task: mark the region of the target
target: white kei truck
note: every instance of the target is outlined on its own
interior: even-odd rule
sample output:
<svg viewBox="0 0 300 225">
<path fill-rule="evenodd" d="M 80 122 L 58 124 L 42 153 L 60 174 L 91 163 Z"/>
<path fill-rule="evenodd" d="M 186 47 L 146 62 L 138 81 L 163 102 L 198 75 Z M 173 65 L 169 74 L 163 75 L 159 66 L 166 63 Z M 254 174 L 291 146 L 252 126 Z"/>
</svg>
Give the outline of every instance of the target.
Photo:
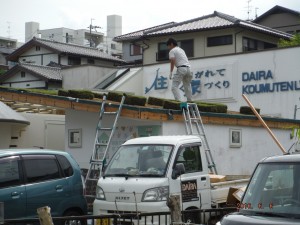
<svg viewBox="0 0 300 225">
<path fill-rule="evenodd" d="M 201 137 L 193 135 L 184 135 L 180 136 L 161 136 L 141 137 L 129 140 L 122 144 L 113 156 L 107 166 L 105 167 L 104 172 L 98 181 L 96 191 L 96 197 L 93 204 L 93 215 L 117 214 L 141 212 L 169 212 L 170 210 L 166 203 L 170 195 L 179 195 L 181 202 L 181 210 L 198 209 L 208 209 L 221 207 L 226 205 L 227 196 L 230 187 L 239 188 L 247 185 L 249 179 L 236 179 L 215 183 L 211 183 L 206 154 L 203 149 Z M 189 218 L 184 218 L 187 221 L 196 223 L 201 219 L 194 215 Z"/>
</svg>

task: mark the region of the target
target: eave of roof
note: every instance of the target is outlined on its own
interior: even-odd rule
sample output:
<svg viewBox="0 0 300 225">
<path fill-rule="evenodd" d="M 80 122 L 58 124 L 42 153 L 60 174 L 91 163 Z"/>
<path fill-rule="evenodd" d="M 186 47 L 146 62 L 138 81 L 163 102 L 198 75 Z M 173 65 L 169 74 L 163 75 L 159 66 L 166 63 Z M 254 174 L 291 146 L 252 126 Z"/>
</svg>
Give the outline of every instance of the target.
<svg viewBox="0 0 300 225">
<path fill-rule="evenodd" d="M 0 81 L 4 81 L 13 76 L 18 72 L 21 71 L 27 72 L 31 74 L 43 78 L 41 79 L 50 80 L 62 81 L 61 70 L 60 68 L 56 67 L 43 66 L 34 64 L 24 63 L 23 63 L 15 65 L 12 69 L 9 70 L 0 77 Z"/>
<path fill-rule="evenodd" d="M 1 102 L 0 103 L 0 122 L 10 123 L 17 124 L 24 124 L 29 125 L 30 123 L 29 121 L 19 114 L 13 110 L 5 104 Z"/>
<path fill-rule="evenodd" d="M 275 6 L 264 13 L 258 17 L 253 20 L 254 23 L 257 23 L 266 17 L 272 14 L 279 13 L 279 12 L 282 13 L 290 13 L 296 15 L 300 17 L 300 12 L 295 10 L 290 9 L 277 5 Z"/>
<path fill-rule="evenodd" d="M 142 37 L 143 37 L 144 34 L 148 32 L 157 30 L 171 26 L 177 23 L 175 22 L 170 22 L 168 23 L 152 27 L 137 31 L 122 35 L 118 36 L 113 38 L 113 40 L 117 42 L 121 42 L 125 40 L 136 40 Z"/>
<path fill-rule="evenodd" d="M 37 38 L 34 37 L 34 38 L 29 41 L 23 45 L 11 54 L 6 57 L 7 60 L 12 61 L 16 61 L 20 55 L 28 50 L 34 46 L 40 46 L 52 51 L 56 52 L 58 54 L 65 54 L 83 56 L 85 57 L 98 59 L 119 63 L 125 63 L 125 61 L 116 57 L 110 55 L 95 48 L 94 48 L 78 45 L 68 43 L 64 43 L 50 40 Z"/>
<path fill-rule="evenodd" d="M 257 24 L 247 21 L 238 19 L 234 17 L 220 12 L 214 11 L 214 13 L 200 17 L 178 23 L 169 24 L 168 26 L 163 26 L 161 27 L 157 26 L 157 29 L 153 29 L 143 30 L 143 32 L 136 33 L 134 32 L 127 35 L 119 36 L 119 41 L 136 40 L 144 38 L 166 35 L 174 34 L 179 33 L 196 32 L 208 30 L 212 30 L 228 28 L 233 27 L 239 27 L 246 28 L 278 37 L 288 39 L 292 37 L 290 34 L 280 31 L 261 25 Z M 132 39 L 128 39 L 129 36 Z"/>
<path fill-rule="evenodd" d="M 62 109 L 69 109 L 90 112 L 95 112 L 99 113 L 102 101 L 97 100 L 86 100 L 69 97 L 48 95 L 28 92 L 23 90 L 22 91 L 13 89 L 3 88 L 0 87 L 0 97 L 9 100 L 45 105 Z M 183 119 L 181 110 L 172 110 L 168 109 L 137 106 L 124 104 L 122 108 L 121 116 L 134 119 L 168 121 L 182 121 Z M 257 118 L 253 115 L 234 114 L 222 113 L 201 112 L 203 123 L 210 124 L 246 126 L 261 127 L 261 124 Z M 294 126 L 299 127 L 300 120 L 287 119 L 281 118 L 263 117 L 263 118 L 270 128 L 287 129 Z M 106 111 L 115 111 L 119 106 L 119 102 L 110 102 L 107 107 Z M 170 110 L 172 115 L 170 117 Z"/>
</svg>

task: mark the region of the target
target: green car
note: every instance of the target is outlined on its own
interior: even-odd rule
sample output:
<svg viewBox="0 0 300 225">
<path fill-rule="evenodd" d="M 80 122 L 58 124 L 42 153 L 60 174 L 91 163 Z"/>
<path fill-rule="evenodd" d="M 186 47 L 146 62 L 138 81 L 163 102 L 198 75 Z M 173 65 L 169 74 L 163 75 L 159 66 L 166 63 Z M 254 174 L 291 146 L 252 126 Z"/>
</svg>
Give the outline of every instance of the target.
<svg viewBox="0 0 300 225">
<path fill-rule="evenodd" d="M 44 149 L 37 150 L 29 149 L 9 149 L 0 151 L 0 202 L 4 202 L 4 220 L 9 219 L 32 218 L 37 218 L 37 208 L 48 206 L 51 208 L 51 217 L 62 216 L 78 216 L 87 214 L 87 203 L 84 195 L 85 187 L 80 169 L 77 163 L 69 153 L 61 151 L 56 151 Z"/>
</svg>

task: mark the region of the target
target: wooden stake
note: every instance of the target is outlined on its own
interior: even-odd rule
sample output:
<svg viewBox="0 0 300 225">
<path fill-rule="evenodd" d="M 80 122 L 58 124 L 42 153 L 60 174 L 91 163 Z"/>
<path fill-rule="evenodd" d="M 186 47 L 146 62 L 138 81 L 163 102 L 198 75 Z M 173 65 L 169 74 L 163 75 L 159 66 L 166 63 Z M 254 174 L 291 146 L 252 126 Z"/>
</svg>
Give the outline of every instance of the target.
<svg viewBox="0 0 300 225">
<path fill-rule="evenodd" d="M 181 217 L 180 200 L 180 196 L 178 195 L 171 195 L 167 200 L 166 205 L 170 208 L 171 216 L 171 224 L 175 223 L 176 224 L 181 223 Z"/>
<path fill-rule="evenodd" d="M 40 225 L 53 225 L 53 223 L 52 218 L 50 213 L 51 209 L 50 207 L 46 206 L 42 207 L 41 207 L 37 209 L 38 217 L 39 215 Z"/>
<path fill-rule="evenodd" d="M 251 103 L 247 97 L 243 94 L 242 95 L 243 97 L 250 107 L 253 112 L 260 121 L 262 124 L 267 130 L 273 139 L 279 147 L 283 153 L 284 154 L 286 154 L 287 153 L 283 146 L 281 144 L 270 129 L 269 128 L 262 118 L 256 110 L 255 108 Z"/>
</svg>

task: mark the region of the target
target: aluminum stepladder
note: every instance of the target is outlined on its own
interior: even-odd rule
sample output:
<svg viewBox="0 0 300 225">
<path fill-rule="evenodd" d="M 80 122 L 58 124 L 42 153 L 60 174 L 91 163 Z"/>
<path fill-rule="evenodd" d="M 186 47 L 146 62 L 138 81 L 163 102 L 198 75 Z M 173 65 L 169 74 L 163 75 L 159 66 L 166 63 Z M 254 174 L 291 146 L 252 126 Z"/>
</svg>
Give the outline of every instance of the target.
<svg viewBox="0 0 300 225">
<path fill-rule="evenodd" d="M 189 135 L 196 135 L 201 137 L 203 145 L 205 151 L 205 155 L 208 163 L 208 167 L 211 173 L 216 174 L 217 174 L 217 170 L 210 150 L 205 131 L 201 116 L 198 107 L 196 103 L 193 103 L 185 102 L 180 104 L 181 110 L 182 108 L 184 123 L 185 121 L 186 133 Z"/>
<path fill-rule="evenodd" d="M 102 102 L 98 122 L 96 128 L 96 132 L 94 146 L 92 154 L 90 161 L 90 165 L 85 179 L 86 190 L 86 194 L 85 196 L 88 203 L 89 209 L 92 208 L 92 204 L 96 196 L 96 188 L 98 180 L 101 177 L 102 169 L 106 162 L 106 158 L 115 130 L 125 99 L 125 95 L 123 95 L 120 103 L 118 108 L 114 111 L 106 111 L 107 104 L 109 105 L 106 101 L 106 95 L 104 95 Z M 104 143 L 100 141 L 101 136 L 104 132 L 109 133 L 109 139 Z M 108 120 L 112 121 L 112 127 L 103 127 L 103 120 Z"/>
</svg>

